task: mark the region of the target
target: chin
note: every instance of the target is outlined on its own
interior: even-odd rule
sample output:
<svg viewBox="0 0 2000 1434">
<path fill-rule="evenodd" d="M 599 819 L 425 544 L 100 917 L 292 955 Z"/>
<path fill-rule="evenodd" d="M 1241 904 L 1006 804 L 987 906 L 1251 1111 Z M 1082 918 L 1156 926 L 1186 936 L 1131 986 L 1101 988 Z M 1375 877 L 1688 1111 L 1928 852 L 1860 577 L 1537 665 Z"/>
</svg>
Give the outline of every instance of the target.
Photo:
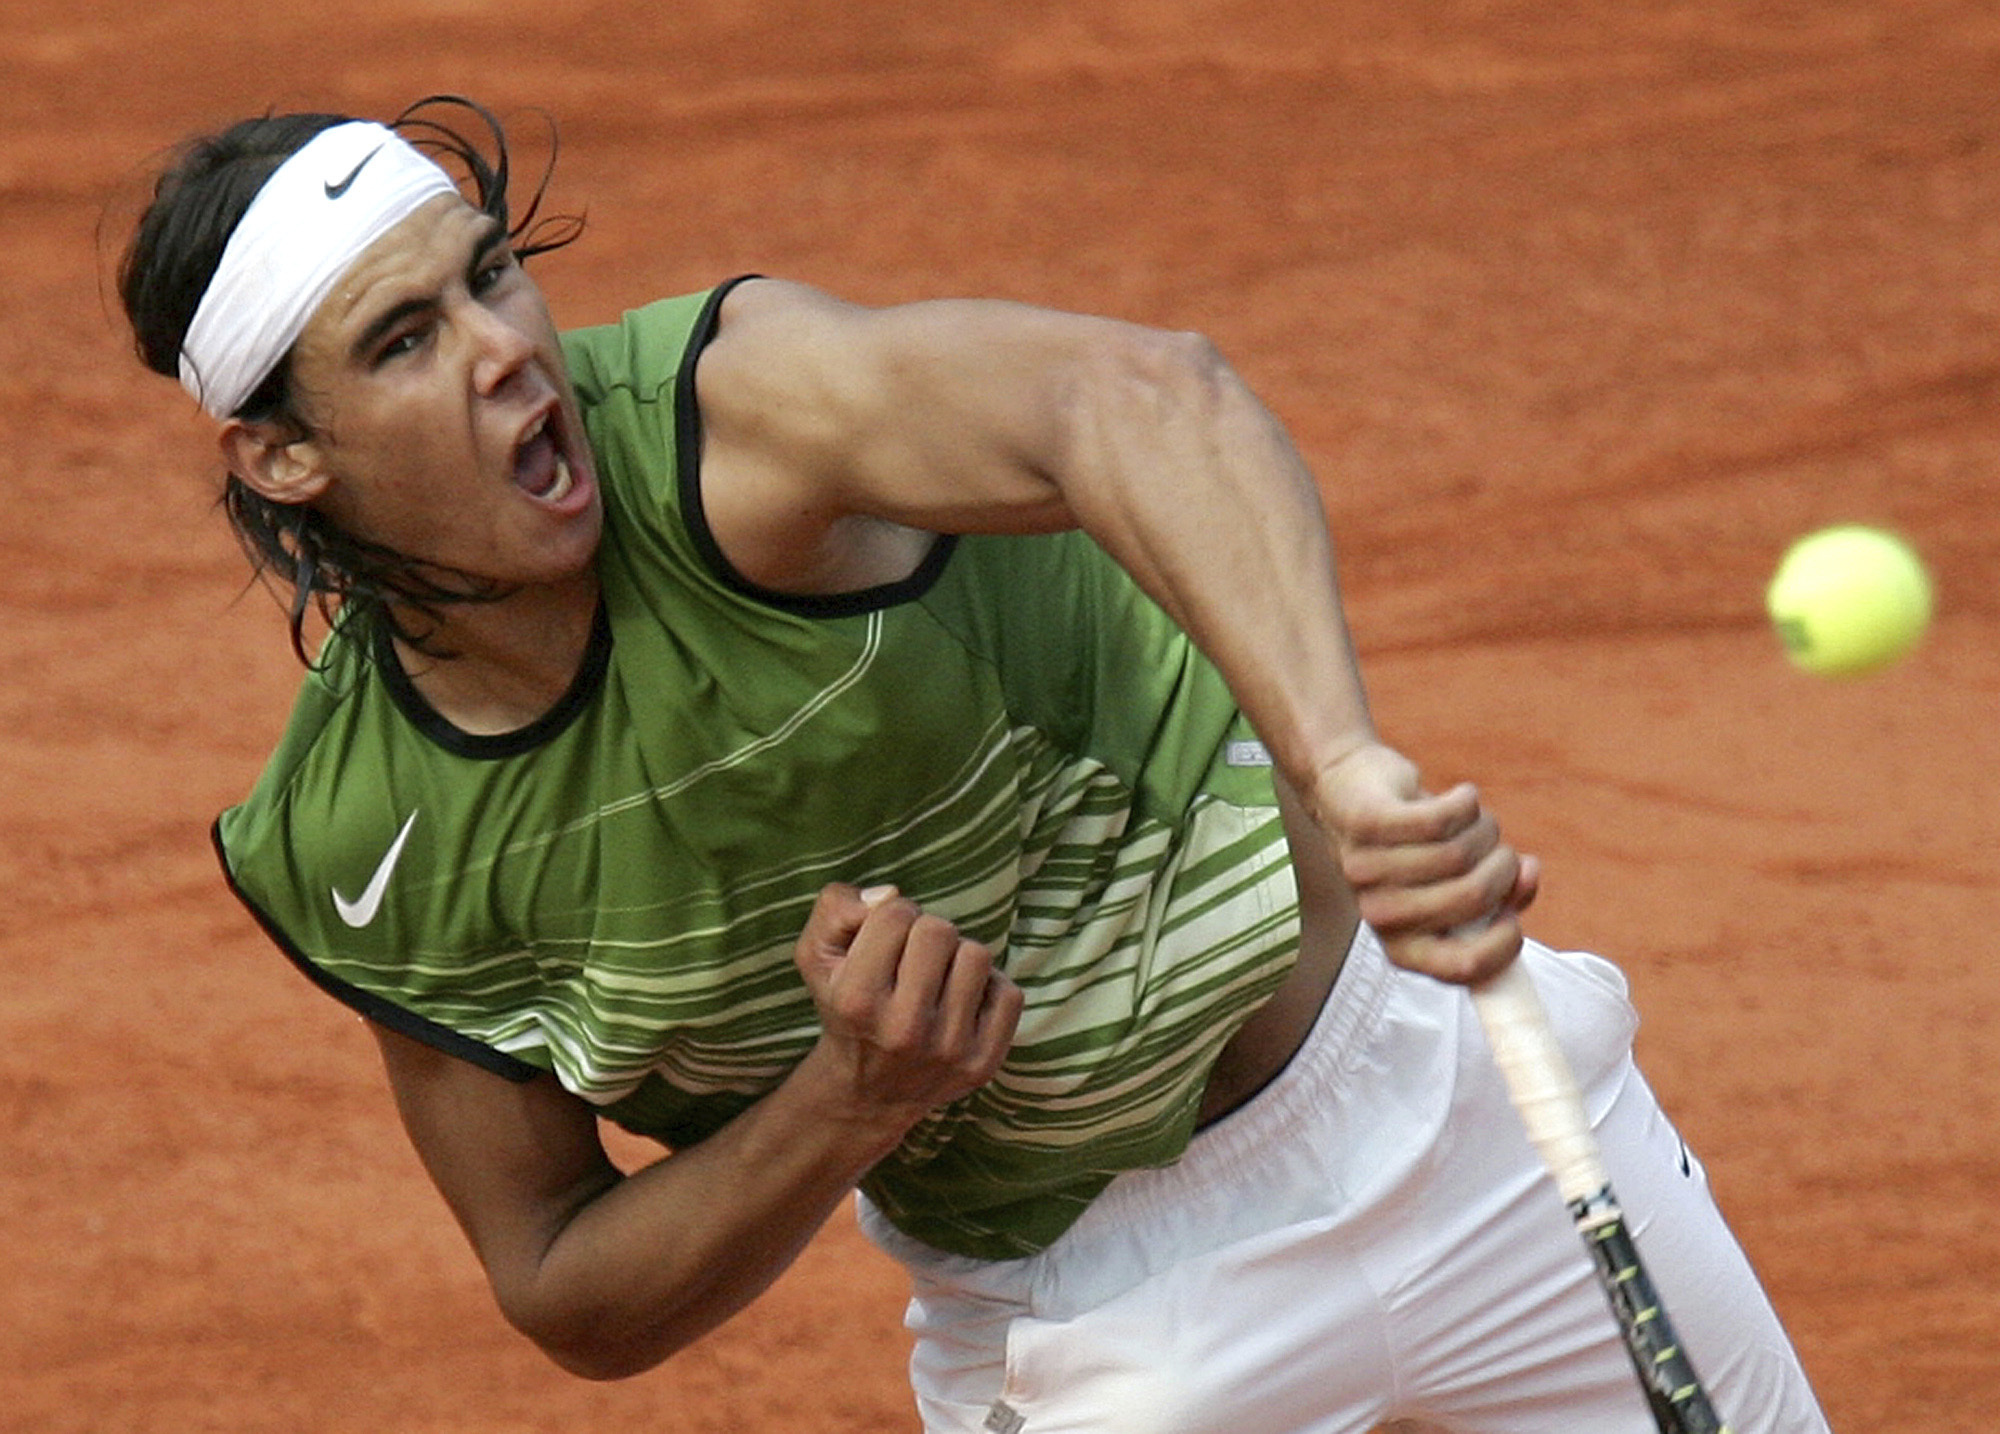
<svg viewBox="0 0 2000 1434">
<path fill-rule="evenodd" d="M 551 581 L 564 582 L 587 576 L 595 578 L 596 560 L 603 536 L 602 508 L 594 499 L 588 508 L 566 527 L 561 546 L 564 557 L 558 560 L 560 570 Z"/>
</svg>

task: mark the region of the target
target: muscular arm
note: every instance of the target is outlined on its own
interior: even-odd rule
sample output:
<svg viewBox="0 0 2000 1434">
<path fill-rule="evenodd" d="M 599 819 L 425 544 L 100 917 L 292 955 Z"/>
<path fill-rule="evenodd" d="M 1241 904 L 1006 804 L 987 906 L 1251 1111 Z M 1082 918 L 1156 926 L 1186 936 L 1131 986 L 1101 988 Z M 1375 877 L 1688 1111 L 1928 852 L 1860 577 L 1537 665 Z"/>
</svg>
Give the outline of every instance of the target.
<svg viewBox="0 0 2000 1434">
<path fill-rule="evenodd" d="M 1373 737 L 1337 594 L 1332 551 L 1316 486 L 1285 432 L 1208 344 L 1195 336 L 987 301 L 944 301 L 875 311 L 848 306 L 796 286 L 763 284 L 740 289 L 699 372 L 706 430 L 703 493 L 711 523 L 732 559 L 763 584 L 791 591 L 853 583 L 856 563 L 897 560 L 893 531 L 1028 533 L 1080 526 L 1100 542 L 1220 665 L 1286 771 L 1298 781 Z"/>
<path fill-rule="evenodd" d="M 625 1176 L 604 1155 L 593 1109 L 545 1076 L 519 1085 L 381 1028 L 375 1030 L 406 1131 L 474 1247 L 506 1317 L 565 1368 L 590 1378 L 619 1378 L 651 1367 L 745 1307 L 785 1269 L 837 1205 L 925 1112 L 990 1080 L 1009 1046 L 1020 1007 L 1020 992 L 992 969 L 990 953 L 898 897 L 865 903 L 850 887 L 824 892 L 796 958 L 820 1009 L 824 1034 L 782 1084 L 708 1140 Z"/>
<path fill-rule="evenodd" d="M 760 282 L 737 289 L 698 375 L 707 436 L 702 483 L 709 520 L 725 552 L 755 582 L 802 593 L 860 587 L 904 575 L 927 532 L 1033 532 L 1080 526 L 1113 555 L 1214 661 L 1318 824 L 1339 841 L 1345 872 L 1398 961 L 1452 979 L 1475 980 L 1510 960 L 1521 939 L 1515 913 L 1533 897 L 1536 871 L 1504 844 L 1471 788 L 1425 794 L 1413 767 L 1377 742 L 1340 601 L 1336 562 L 1316 481 L 1282 426 L 1208 343 L 1197 337 L 1003 303 L 951 300 L 878 310 L 858 308 L 796 286 Z"/>
</svg>

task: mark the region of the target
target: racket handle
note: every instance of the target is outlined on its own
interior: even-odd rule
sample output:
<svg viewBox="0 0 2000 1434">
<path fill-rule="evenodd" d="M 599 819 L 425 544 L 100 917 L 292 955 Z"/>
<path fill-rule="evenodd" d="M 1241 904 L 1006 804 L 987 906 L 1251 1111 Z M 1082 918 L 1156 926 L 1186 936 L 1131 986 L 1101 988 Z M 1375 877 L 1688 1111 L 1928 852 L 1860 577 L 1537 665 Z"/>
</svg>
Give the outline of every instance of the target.
<svg viewBox="0 0 2000 1434">
<path fill-rule="evenodd" d="M 1644 1269 L 1613 1192 L 1569 1063 L 1553 1036 L 1544 1007 L 1525 962 L 1518 959 L 1498 975 L 1473 988 L 1473 998 L 1498 1066 L 1531 1140 L 1552 1176 L 1588 1248 L 1660 1434 L 1730 1434 L 1717 1416 Z"/>
<path fill-rule="evenodd" d="M 1473 999 L 1498 1065 L 1528 1134 L 1567 1203 L 1590 1200 L 1604 1192 L 1609 1181 L 1571 1069 L 1550 1028 L 1546 1011 L 1525 961 L 1517 959 L 1499 974 L 1472 988 Z"/>
</svg>

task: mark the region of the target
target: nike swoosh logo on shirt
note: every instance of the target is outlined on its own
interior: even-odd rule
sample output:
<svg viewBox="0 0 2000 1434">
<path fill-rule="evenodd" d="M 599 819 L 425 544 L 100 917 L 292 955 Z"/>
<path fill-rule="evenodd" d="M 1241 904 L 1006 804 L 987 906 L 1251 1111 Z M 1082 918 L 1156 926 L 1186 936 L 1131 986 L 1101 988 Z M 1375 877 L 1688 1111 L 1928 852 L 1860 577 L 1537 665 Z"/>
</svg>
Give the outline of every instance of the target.
<svg viewBox="0 0 2000 1434">
<path fill-rule="evenodd" d="M 349 900 L 337 888 L 330 891 L 338 916 L 351 928 L 360 929 L 369 925 L 378 913 L 393 873 L 418 814 L 414 810 L 405 822 L 358 897 Z"/>
<path fill-rule="evenodd" d="M 358 177 L 361 171 L 381 150 L 379 145 L 359 161 L 343 180 L 336 182 L 325 182 L 323 186 L 326 197 L 330 200 L 338 200 L 346 193 Z"/>
</svg>

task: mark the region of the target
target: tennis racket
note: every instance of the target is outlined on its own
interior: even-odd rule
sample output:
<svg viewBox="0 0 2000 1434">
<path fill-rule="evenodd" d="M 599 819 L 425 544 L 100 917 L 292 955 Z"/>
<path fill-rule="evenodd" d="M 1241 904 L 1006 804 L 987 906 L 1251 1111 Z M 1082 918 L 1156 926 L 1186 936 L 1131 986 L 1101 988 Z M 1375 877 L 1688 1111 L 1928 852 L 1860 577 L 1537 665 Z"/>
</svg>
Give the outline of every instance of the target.
<svg viewBox="0 0 2000 1434">
<path fill-rule="evenodd" d="M 1686 1354 L 1645 1269 L 1614 1194 L 1569 1065 L 1551 1031 L 1544 1006 L 1524 962 L 1517 960 L 1499 975 L 1473 988 L 1473 997 L 1498 1066 L 1533 1143 L 1549 1169 L 1581 1235 L 1618 1324 L 1660 1434 L 1731 1434 L 1717 1415 Z"/>
</svg>

